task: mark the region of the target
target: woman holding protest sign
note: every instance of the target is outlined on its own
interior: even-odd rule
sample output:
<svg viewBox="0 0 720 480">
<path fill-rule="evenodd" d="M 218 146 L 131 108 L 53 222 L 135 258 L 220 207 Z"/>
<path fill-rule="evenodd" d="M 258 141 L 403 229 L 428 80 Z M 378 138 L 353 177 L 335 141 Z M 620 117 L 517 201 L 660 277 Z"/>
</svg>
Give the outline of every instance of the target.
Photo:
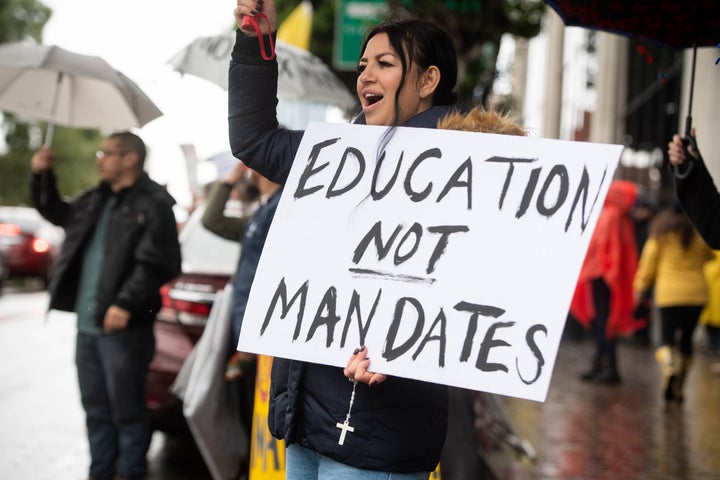
<svg viewBox="0 0 720 480">
<path fill-rule="evenodd" d="M 446 432 L 448 396 L 446 386 L 372 373 L 367 348 L 359 347 L 351 356 L 345 369 L 329 366 L 276 358 L 273 366 L 269 421 L 271 431 L 275 437 L 284 439 L 286 446 L 286 473 L 288 479 L 332 478 L 401 479 L 427 479 L 438 463 Z M 358 65 L 357 93 L 362 112 L 354 123 L 389 127 L 386 142 L 396 126 L 435 128 L 439 118 L 452 111 L 456 98 L 453 92 L 457 77 L 457 60 L 452 39 L 434 24 L 425 21 L 406 20 L 378 25 L 369 32 Z M 274 0 L 238 0 L 234 13 L 239 26 L 229 71 L 229 131 L 233 154 L 274 182 L 284 184 L 304 132 L 278 129 L 276 116 L 278 65 L 272 54 L 277 18 Z M 249 30 L 241 28 L 250 23 Z"/>
</svg>

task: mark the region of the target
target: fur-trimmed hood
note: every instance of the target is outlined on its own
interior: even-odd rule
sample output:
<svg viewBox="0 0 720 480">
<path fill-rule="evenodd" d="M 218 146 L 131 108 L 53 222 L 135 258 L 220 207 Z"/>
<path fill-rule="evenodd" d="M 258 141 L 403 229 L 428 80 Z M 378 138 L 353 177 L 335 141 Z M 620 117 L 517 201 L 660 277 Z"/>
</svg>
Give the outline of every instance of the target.
<svg viewBox="0 0 720 480">
<path fill-rule="evenodd" d="M 458 112 L 454 112 L 442 117 L 438 122 L 437 128 L 444 129 L 489 133 L 523 136 L 527 136 L 527 131 L 512 119 L 510 116 L 504 115 L 492 110 L 488 111 L 478 107 L 466 113 Z"/>
</svg>

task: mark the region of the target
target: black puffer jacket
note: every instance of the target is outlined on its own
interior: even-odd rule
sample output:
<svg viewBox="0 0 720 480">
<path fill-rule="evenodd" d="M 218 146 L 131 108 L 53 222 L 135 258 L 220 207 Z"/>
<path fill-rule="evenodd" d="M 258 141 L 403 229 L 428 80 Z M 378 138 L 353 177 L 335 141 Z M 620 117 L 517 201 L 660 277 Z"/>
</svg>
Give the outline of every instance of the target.
<svg viewBox="0 0 720 480">
<path fill-rule="evenodd" d="M 446 434 L 448 394 L 446 386 L 396 377 L 391 377 L 373 389 L 364 384 L 358 384 L 350 423 L 356 430 L 346 436 L 344 445 L 338 445 L 340 431 L 335 424 L 343 422 L 348 411 L 352 387 L 340 368 L 277 358 L 273 363 L 269 420 L 271 433 L 288 444 L 299 443 L 335 460 L 358 468 L 391 472 L 414 472 L 435 470 Z M 277 129 L 276 111 L 277 61 L 264 61 L 259 55 L 257 39 L 238 33 L 229 73 L 229 123 L 231 148 L 235 156 L 263 175 L 280 184 L 284 184 L 304 132 Z M 440 116 L 448 112 L 448 108 L 433 107 L 410 120 L 405 126 L 435 127 Z"/>
<path fill-rule="evenodd" d="M 105 241 L 105 254 L 97 290 L 97 325 L 101 326 L 108 306 L 116 305 L 131 312 L 130 325 L 153 321 L 160 306 L 159 288 L 180 273 L 181 261 L 175 218 L 171 208 L 175 200 L 159 185 L 143 174 L 134 185 L 117 193 L 117 202 L 110 214 Z M 46 199 L 41 203 L 42 178 L 39 174 L 31 176 L 31 188 L 35 207 L 49 221 L 65 229 L 66 237 L 57 261 L 52 268 L 49 289 L 51 300 L 48 308 L 65 311 L 74 311 L 84 247 L 95 226 L 104 203 L 113 194 L 107 185 L 102 184 L 81 194 L 71 202 L 66 202 L 59 197 L 53 172 L 47 172 Z"/>
</svg>

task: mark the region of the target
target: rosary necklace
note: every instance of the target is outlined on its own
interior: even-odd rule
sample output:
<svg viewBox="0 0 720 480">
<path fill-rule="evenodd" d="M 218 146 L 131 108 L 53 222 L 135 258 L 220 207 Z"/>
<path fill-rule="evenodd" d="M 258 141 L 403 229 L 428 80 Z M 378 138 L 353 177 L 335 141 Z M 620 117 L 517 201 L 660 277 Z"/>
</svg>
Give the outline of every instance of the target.
<svg viewBox="0 0 720 480">
<path fill-rule="evenodd" d="M 340 445 L 344 445 L 344 443 L 347 432 L 354 432 L 354 427 L 350 426 L 349 422 L 351 415 L 352 408 L 354 401 L 356 390 L 357 380 L 352 379 L 354 380 L 350 380 L 353 384 L 352 392 L 350 398 L 349 407 L 348 412 L 345 419 L 343 423 L 336 423 L 336 427 L 341 430 L 340 437 L 338 443 Z"/>
</svg>

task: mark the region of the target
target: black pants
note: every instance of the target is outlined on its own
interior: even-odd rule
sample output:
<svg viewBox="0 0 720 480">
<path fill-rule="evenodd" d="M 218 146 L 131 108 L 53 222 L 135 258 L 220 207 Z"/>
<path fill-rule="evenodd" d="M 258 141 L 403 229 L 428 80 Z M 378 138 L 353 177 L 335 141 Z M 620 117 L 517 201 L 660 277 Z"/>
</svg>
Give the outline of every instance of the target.
<svg viewBox="0 0 720 480">
<path fill-rule="evenodd" d="M 679 349 L 682 354 L 687 355 L 692 355 L 693 351 L 693 334 L 697 324 L 699 316 L 702 310 L 703 306 L 675 306 L 660 308 L 661 328 L 661 341 L 663 345 L 675 346 L 678 342 L 677 336 L 679 332 Z"/>
<path fill-rule="evenodd" d="M 610 289 L 602 278 L 597 278 L 592 281 L 592 287 L 595 315 L 593 322 L 593 329 L 596 346 L 596 361 L 602 365 L 606 365 L 612 369 L 616 369 L 616 341 L 614 337 L 610 338 L 607 331 L 608 319 L 610 311 L 611 293 Z"/>
</svg>

